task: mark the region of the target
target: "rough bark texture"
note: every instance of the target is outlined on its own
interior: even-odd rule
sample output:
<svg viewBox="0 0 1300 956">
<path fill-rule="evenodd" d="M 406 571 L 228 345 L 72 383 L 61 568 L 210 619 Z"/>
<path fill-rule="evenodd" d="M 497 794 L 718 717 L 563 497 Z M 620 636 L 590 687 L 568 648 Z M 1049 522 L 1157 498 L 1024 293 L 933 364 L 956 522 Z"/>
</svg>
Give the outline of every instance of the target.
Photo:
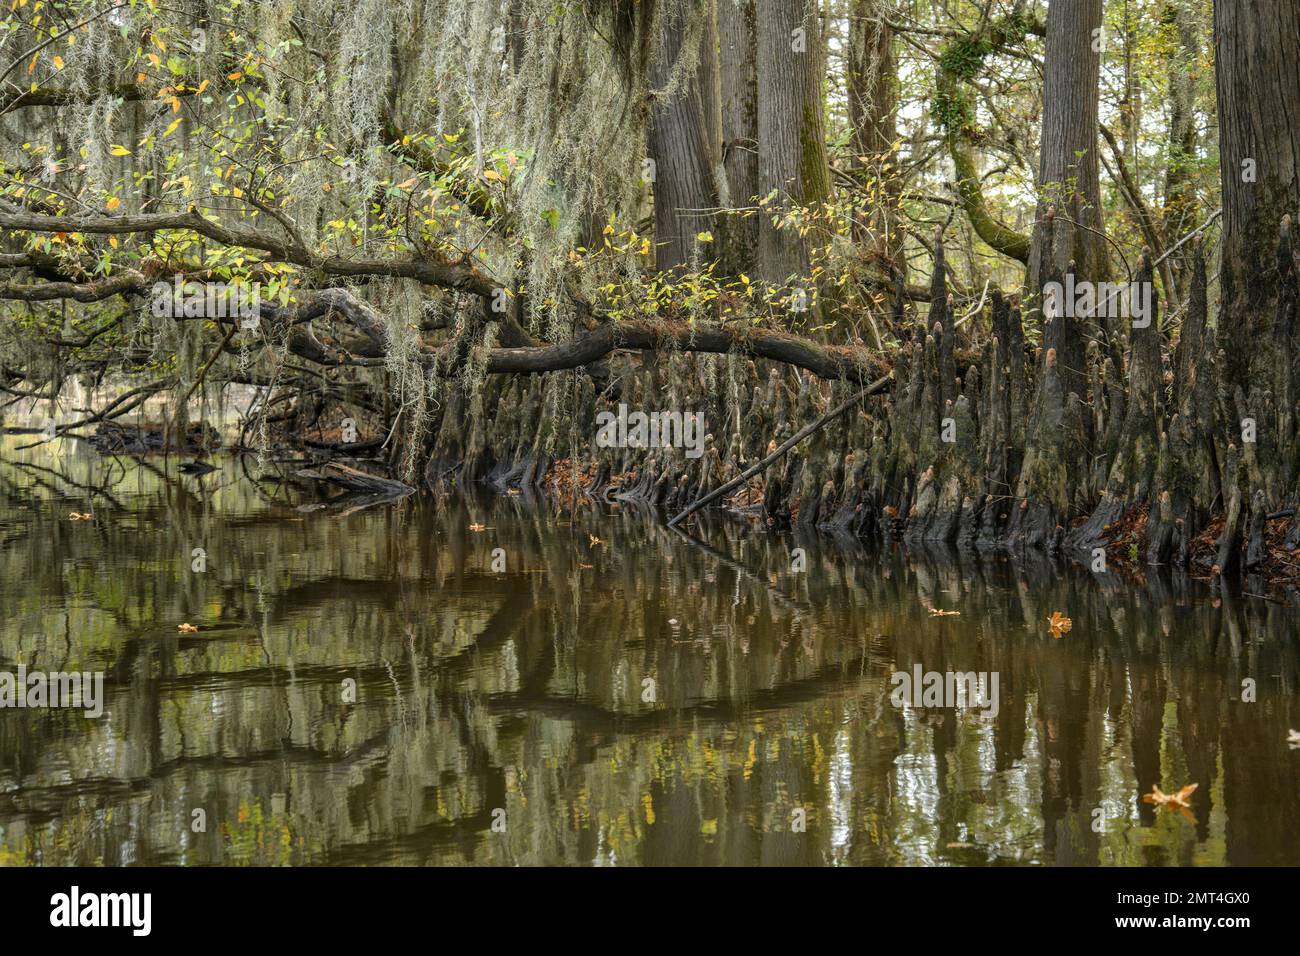
<svg viewBox="0 0 1300 956">
<path fill-rule="evenodd" d="M 865 182 L 875 179 L 883 182 L 886 201 L 855 221 L 855 238 L 865 246 L 867 256 L 876 258 L 892 272 L 905 272 L 906 263 L 902 253 L 903 235 L 893 213 L 899 199 L 899 179 L 891 167 L 892 148 L 897 136 L 898 80 L 893 50 L 893 31 L 885 18 L 885 5 L 878 0 L 854 0 L 851 6 L 847 73 L 849 117 L 853 136 L 853 167 Z"/>
<path fill-rule="evenodd" d="M 651 74 L 653 92 L 647 146 L 655 164 L 653 185 L 655 224 L 656 265 L 660 270 L 690 266 L 698 250 L 697 234 L 711 230 L 714 218 L 707 211 L 717 206 L 717 191 L 714 179 L 718 158 L 716 150 L 718 101 L 716 94 L 711 6 L 703 24 L 690 22 L 691 11 L 697 6 L 686 0 L 670 0 L 662 5 L 658 43 Z M 695 18 L 705 17 L 696 9 Z"/>
<path fill-rule="evenodd" d="M 1252 0 L 1222 1 L 1215 3 L 1218 103 L 1223 204 L 1220 334 L 1224 355 L 1228 429 L 1235 432 L 1247 418 L 1255 422 L 1256 442 L 1242 442 L 1242 462 L 1249 471 L 1247 499 L 1261 489 L 1270 505 L 1279 505 L 1283 497 L 1294 494 L 1296 423 L 1296 320 L 1294 263 L 1289 234 L 1279 250 L 1277 239 L 1285 216 L 1300 210 L 1300 114 L 1295 105 L 1300 83 L 1300 9 L 1295 5 Z"/>
<path fill-rule="evenodd" d="M 757 96 L 755 0 L 718 0 L 717 17 L 719 40 L 720 99 L 722 106 L 722 140 L 723 174 L 720 178 L 719 199 L 724 207 L 737 209 L 751 205 L 759 194 L 757 126 Z M 719 217 L 722 272 L 732 275 L 757 271 L 759 217 L 738 213 Z"/>
<path fill-rule="evenodd" d="M 1063 273 L 1073 261 L 1080 276 L 1103 278 L 1107 272 L 1105 242 L 1101 235 L 1101 212 L 1098 149 L 1098 101 L 1100 54 L 1094 42 L 1102 23 L 1103 0 L 1075 0 L 1069 3 L 1058 3 L 1048 6 L 1046 48 L 1044 60 L 1043 110 L 1038 177 L 1040 200 L 1029 265 L 1028 288 L 1041 289 L 1043 260 L 1041 252 L 1046 239 L 1042 221 L 1051 206 L 1083 226 L 1054 237 L 1054 265 Z"/>
<path fill-rule="evenodd" d="M 821 86 L 823 71 L 822 37 L 816 0 L 756 0 L 758 68 L 758 169 L 760 194 L 778 192 L 774 212 L 790 204 L 809 205 L 823 202 L 829 193 L 829 169 L 825 144 Z M 771 283 L 784 283 L 793 275 L 807 274 L 809 261 L 806 243 L 798 239 L 795 231 L 774 229 L 770 214 L 760 218 L 760 251 L 761 275 Z"/>
</svg>

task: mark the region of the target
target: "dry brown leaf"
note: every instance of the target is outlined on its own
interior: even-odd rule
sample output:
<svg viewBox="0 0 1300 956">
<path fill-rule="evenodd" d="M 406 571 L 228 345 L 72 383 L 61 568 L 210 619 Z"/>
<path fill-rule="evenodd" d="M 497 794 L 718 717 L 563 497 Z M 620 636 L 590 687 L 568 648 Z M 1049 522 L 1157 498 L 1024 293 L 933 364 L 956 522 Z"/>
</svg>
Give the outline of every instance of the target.
<svg viewBox="0 0 1300 956">
<path fill-rule="evenodd" d="M 469 526 L 469 530 L 472 532 L 481 532 L 487 529 L 484 525 L 476 523 L 471 523 Z"/>
<path fill-rule="evenodd" d="M 1165 794 L 1158 786 L 1153 784 L 1152 792 L 1143 796 L 1144 802 L 1172 809 L 1186 809 L 1190 807 L 1188 799 L 1198 786 L 1197 782 L 1182 788 L 1174 794 Z"/>
<path fill-rule="evenodd" d="M 182 623 L 178 625 L 178 632 L 183 633 L 198 633 L 198 627 L 188 623 Z"/>
<path fill-rule="evenodd" d="M 1058 611 L 1052 613 L 1048 620 L 1049 625 L 1052 635 L 1057 638 L 1061 636 L 1072 629 L 1072 620 Z"/>
<path fill-rule="evenodd" d="M 954 610 L 945 610 L 932 607 L 927 608 L 931 616 L 941 617 L 944 616 L 959 616 L 961 612 Z"/>
</svg>

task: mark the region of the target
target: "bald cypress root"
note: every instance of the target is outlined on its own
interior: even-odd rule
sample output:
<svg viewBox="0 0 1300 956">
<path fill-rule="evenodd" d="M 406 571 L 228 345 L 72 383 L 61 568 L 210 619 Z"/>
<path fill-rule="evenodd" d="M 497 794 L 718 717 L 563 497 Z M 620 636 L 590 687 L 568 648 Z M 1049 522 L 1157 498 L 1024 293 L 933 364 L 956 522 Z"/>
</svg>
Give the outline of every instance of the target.
<svg viewBox="0 0 1300 956">
<path fill-rule="evenodd" d="M 1113 321 L 1051 315 L 1042 322 L 1041 340 L 1025 332 L 1019 300 L 994 291 L 984 309 L 957 320 L 942 272 L 936 269 L 928 311 L 906 320 L 891 348 L 889 385 L 797 444 L 786 456 L 722 495 L 721 506 L 770 529 L 815 529 L 867 539 L 953 544 L 965 549 L 1067 551 L 1095 560 L 1098 548 L 1110 559 L 1276 576 L 1280 559 L 1293 560 L 1300 543 L 1293 381 L 1297 383 L 1296 272 L 1288 222 L 1279 239 L 1278 274 L 1288 285 L 1275 322 L 1278 352 L 1259 356 L 1251 372 L 1269 387 L 1231 381 L 1224 372 L 1224 343 L 1210 319 L 1204 258 L 1194 251 L 1189 296 L 1172 349 L 1153 293 L 1149 317 L 1122 333 Z M 438 413 L 426 476 L 431 485 L 480 479 L 500 488 L 545 487 L 575 500 L 636 502 L 676 513 L 728 483 L 857 390 L 778 363 L 670 350 L 614 354 L 597 380 L 580 371 L 494 377 L 475 408 L 454 390 Z M 603 446 L 597 439 L 597 415 L 624 411 L 699 413 L 703 431 L 696 446 Z M 1154 284 L 1158 265 L 1144 255 L 1133 281 Z M 1061 280 L 1049 240 L 1044 245 L 1043 276 Z"/>
</svg>

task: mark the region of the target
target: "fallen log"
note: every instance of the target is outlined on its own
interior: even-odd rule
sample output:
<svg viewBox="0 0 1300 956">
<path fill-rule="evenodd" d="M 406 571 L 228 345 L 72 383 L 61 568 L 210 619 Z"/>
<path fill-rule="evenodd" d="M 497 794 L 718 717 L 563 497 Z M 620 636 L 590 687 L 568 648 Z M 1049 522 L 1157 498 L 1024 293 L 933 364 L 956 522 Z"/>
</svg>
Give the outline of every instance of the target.
<svg viewBox="0 0 1300 956">
<path fill-rule="evenodd" d="M 376 496 L 382 499 L 395 500 L 407 497 L 416 491 L 413 487 L 397 480 L 375 476 L 336 462 L 328 462 L 316 469 L 304 469 L 296 472 L 297 476 L 327 482 L 354 494 Z"/>
</svg>

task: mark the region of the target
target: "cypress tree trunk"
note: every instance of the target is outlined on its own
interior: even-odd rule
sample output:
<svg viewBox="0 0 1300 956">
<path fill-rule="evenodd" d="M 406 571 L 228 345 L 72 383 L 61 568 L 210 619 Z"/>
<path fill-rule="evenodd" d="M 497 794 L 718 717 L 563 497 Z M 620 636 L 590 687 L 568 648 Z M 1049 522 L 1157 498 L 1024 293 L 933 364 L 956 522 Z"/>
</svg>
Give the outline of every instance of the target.
<svg viewBox="0 0 1300 956">
<path fill-rule="evenodd" d="M 816 0 L 756 0 L 758 67 L 758 167 L 760 195 L 778 191 L 772 213 L 791 202 L 799 206 L 823 202 L 829 194 L 829 168 L 825 143 L 821 88 L 823 69 L 822 37 Z M 760 252 L 761 276 L 773 284 L 784 283 L 790 276 L 806 274 L 809 263 L 808 247 L 795 230 L 776 230 L 767 214 L 760 218 Z"/>
<path fill-rule="evenodd" d="M 719 177 L 719 199 L 722 206 L 732 208 L 750 206 L 758 194 L 756 31 L 754 0 L 718 0 L 719 68 L 721 113 L 723 175 Z M 731 275 L 757 271 L 759 216 L 738 213 L 719 219 L 722 272 Z"/>
<path fill-rule="evenodd" d="M 717 192 L 713 177 L 718 160 L 714 147 L 717 135 L 717 110 L 711 4 L 704 9 L 689 0 L 668 0 L 660 12 L 657 46 L 651 66 L 652 101 L 647 139 L 650 156 L 655 163 L 653 188 L 657 269 L 688 268 L 698 248 L 697 235 L 713 228 L 712 214 L 700 212 L 717 206 Z"/>
<path fill-rule="evenodd" d="M 855 222 L 855 240 L 864 245 L 864 254 L 879 261 L 888 270 L 904 274 L 906 264 L 902 254 L 902 234 L 893 215 L 899 196 L 899 179 L 884 165 L 890 161 L 893 144 L 897 136 L 898 80 L 893 50 L 893 31 L 884 20 L 884 6 L 880 0 L 853 0 L 850 20 L 847 76 L 849 114 L 853 138 L 853 164 L 864 184 L 875 178 L 883 182 L 885 200 Z"/>
<path fill-rule="evenodd" d="M 1300 6 L 1268 0 L 1215 0 L 1215 44 L 1223 207 L 1223 279 L 1232 279 L 1234 298 L 1226 299 L 1223 327 L 1240 340 L 1227 349 L 1233 363 L 1242 362 L 1261 335 L 1266 335 L 1273 315 L 1236 306 L 1246 303 L 1262 304 L 1274 301 L 1279 292 L 1274 283 L 1257 281 L 1260 277 L 1277 278 L 1275 251 L 1282 217 L 1300 207 L 1300 113 L 1294 107 L 1300 88 Z"/>
<path fill-rule="evenodd" d="M 1168 77 L 1169 91 L 1169 153 L 1165 184 L 1164 232 L 1166 242 L 1173 242 L 1195 228 L 1202 216 L 1192 180 L 1198 139 L 1194 72 L 1201 53 L 1201 25 L 1195 0 L 1169 0 L 1165 13 L 1166 20 L 1172 21 L 1178 35 L 1179 51 L 1171 60 Z M 1181 302 L 1187 298 L 1187 282 L 1192 266 L 1192 256 L 1189 246 L 1170 256 L 1168 274 L 1176 284 L 1176 288 L 1166 290 L 1167 299 Z"/>
<path fill-rule="evenodd" d="M 1300 111 L 1295 107 L 1300 84 L 1300 6 L 1264 0 L 1217 0 L 1215 7 L 1216 60 L 1223 209 L 1220 332 L 1228 441 L 1240 446 L 1242 499 L 1249 502 L 1262 490 L 1267 507 L 1278 506 L 1285 497 L 1295 498 L 1297 365 L 1296 266 L 1285 218 L 1300 210 Z"/>
<path fill-rule="evenodd" d="M 1047 13 L 1042 116 L 1038 185 L 1040 195 L 1029 265 L 1029 289 L 1036 294 L 1043 282 L 1041 254 L 1045 240 L 1045 214 L 1049 206 L 1093 231 L 1075 226 L 1054 236 L 1054 265 L 1064 273 L 1072 261 L 1080 278 L 1103 279 L 1107 272 L 1105 240 L 1100 235 L 1102 225 L 1098 149 L 1098 105 L 1100 58 L 1097 32 L 1102 26 L 1103 0 L 1074 0 L 1050 5 Z"/>
<path fill-rule="evenodd" d="M 1103 280 L 1108 272 L 1101 220 L 1098 150 L 1099 30 L 1102 23 L 1102 0 L 1079 0 L 1049 6 L 1044 69 L 1044 107 L 1041 133 L 1038 214 L 1032 238 L 1027 287 L 1031 297 L 1037 300 L 1047 282 Z M 1043 340 L 1038 363 L 1038 385 L 1029 418 L 1032 423 L 1011 517 L 1010 534 L 1013 543 L 1052 549 L 1060 545 L 1068 519 L 1090 505 L 1089 473 L 1092 456 L 1092 421 L 1085 410 L 1088 386 L 1085 328 L 1104 330 L 1106 326 L 1089 317 L 1059 313 L 1054 317 L 1042 315 Z M 1120 360 L 1114 348 L 1109 349 L 1114 381 L 1119 379 Z"/>
</svg>

